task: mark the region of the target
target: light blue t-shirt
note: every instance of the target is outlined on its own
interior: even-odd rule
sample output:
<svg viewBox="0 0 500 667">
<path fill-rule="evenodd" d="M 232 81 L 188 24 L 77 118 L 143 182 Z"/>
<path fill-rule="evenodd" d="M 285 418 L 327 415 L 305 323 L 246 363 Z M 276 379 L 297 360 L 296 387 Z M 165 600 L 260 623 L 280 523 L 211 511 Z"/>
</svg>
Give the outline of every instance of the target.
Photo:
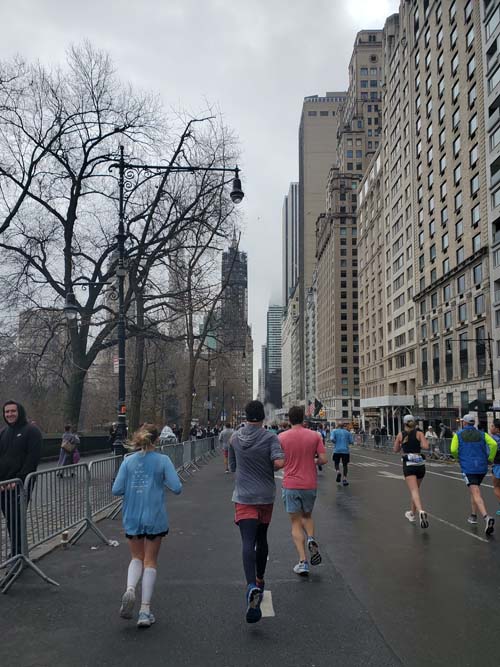
<svg viewBox="0 0 500 667">
<path fill-rule="evenodd" d="M 341 428 L 337 428 L 331 431 L 330 438 L 334 446 L 334 452 L 339 454 L 342 453 L 349 453 L 349 447 L 354 441 L 353 434 L 346 429 Z"/>
<path fill-rule="evenodd" d="M 182 485 L 172 462 L 169 456 L 152 451 L 147 452 L 137 452 L 127 457 L 123 460 L 112 488 L 113 495 L 124 496 L 123 507 L 123 526 L 127 535 L 154 535 L 168 531 L 169 526 L 165 498 L 165 486 L 178 495 L 182 491 Z"/>
</svg>

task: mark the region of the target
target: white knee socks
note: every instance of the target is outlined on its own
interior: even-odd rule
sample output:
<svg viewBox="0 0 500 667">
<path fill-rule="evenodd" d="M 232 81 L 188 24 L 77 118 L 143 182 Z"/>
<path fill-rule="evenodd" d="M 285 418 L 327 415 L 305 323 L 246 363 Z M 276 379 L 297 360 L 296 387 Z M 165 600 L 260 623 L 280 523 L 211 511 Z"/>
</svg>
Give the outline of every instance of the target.
<svg viewBox="0 0 500 667">
<path fill-rule="evenodd" d="M 146 567 L 144 570 L 142 581 L 142 590 L 141 611 L 145 611 L 149 612 L 149 608 L 154 588 L 156 577 L 157 572 L 156 568 Z"/>
<path fill-rule="evenodd" d="M 127 589 L 133 589 L 134 591 L 140 579 L 142 574 L 143 564 L 141 560 L 137 559 L 131 559 L 128 569 L 127 582 Z"/>
</svg>

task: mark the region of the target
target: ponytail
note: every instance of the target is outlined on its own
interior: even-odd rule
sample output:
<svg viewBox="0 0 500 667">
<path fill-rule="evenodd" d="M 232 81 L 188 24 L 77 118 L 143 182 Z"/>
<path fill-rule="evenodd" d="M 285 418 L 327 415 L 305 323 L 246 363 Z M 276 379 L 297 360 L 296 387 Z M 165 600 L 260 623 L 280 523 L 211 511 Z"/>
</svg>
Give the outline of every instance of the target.
<svg viewBox="0 0 500 667">
<path fill-rule="evenodd" d="M 153 424 L 145 423 L 134 433 L 127 447 L 129 449 L 136 451 L 144 451 L 153 446 L 158 438 L 159 434 L 157 427 Z"/>
</svg>

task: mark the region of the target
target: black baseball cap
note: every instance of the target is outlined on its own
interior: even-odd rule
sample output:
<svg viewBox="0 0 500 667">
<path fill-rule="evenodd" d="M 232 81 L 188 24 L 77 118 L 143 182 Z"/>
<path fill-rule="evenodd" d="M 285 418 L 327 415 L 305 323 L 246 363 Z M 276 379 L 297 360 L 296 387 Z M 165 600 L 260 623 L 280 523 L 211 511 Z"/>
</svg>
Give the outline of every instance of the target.
<svg viewBox="0 0 500 667">
<path fill-rule="evenodd" d="M 257 400 L 252 400 L 245 406 L 245 410 L 247 422 L 259 422 L 264 421 L 265 417 L 265 413 L 263 403 Z"/>
</svg>

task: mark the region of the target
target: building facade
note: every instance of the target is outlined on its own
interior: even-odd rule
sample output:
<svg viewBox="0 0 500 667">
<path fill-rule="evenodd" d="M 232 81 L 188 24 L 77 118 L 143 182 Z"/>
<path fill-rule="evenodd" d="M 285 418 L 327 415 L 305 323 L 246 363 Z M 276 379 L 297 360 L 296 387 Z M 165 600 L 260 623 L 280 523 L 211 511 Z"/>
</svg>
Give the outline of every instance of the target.
<svg viewBox="0 0 500 667">
<path fill-rule="evenodd" d="M 357 195 L 360 182 L 380 142 L 382 71 L 383 67 L 382 30 L 362 31 L 357 34 L 349 68 L 349 89 L 341 108 L 337 133 L 336 164 L 329 169 L 326 187 L 326 209 L 316 219 L 317 299 L 317 393 L 329 419 L 357 419 L 359 415 L 359 347 L 358 304 L 357 205 Z"/>
<path fill-rule="evenodd" d="M 335 160 L 340 108 L 345 98 L 345 92 L 327 92 L 323 98 L 317 95 L 304 98 L 299 131 L 299 234 L 298 317 L 300 341 L 300 366 L 298 394 L 301 403 L 305 405 L 305 312 L 306 296 L 312 284 L 312 280 L 316 265 L 316 250 L 315 227 L 318 216 L 325 210 L 325 192 L 329 170 Z"/>
<path fill-rule="evenodd" d="M 265 389 L 266 403 L 270 403 L 276 408 L 281 408 L 282 404 L 281 386 L 282 382 L 281 377 L 282 326 L 283 308 L 281 305 L 269 305 L 267 314 L 266 364 Z"/>
</svg>

